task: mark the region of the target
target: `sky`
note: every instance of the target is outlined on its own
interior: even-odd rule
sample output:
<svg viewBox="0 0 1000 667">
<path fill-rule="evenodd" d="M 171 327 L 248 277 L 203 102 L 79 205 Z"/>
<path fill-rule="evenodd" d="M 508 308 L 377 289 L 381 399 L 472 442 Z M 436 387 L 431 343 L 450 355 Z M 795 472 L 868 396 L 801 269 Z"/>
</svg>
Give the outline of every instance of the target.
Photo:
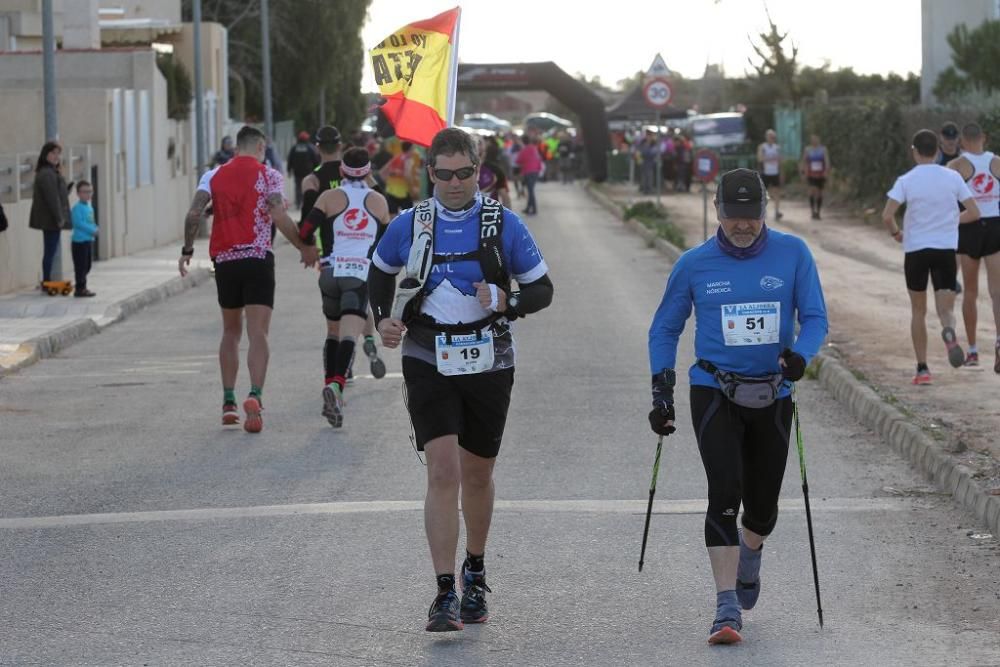
<svg viewBox="0 0 1000 667">
<path fill-rule="evenodd" d="M 615 0 L 602 10 L 594 0 L 578 0 L 574 4 L 543 0 L 372 0 L 361 38 L 369 49 L 395 30 L 415 20 L 427 18 L 460 4 L 463 10 L 459 46 L 459 62 L 472 63 L 553 61 L 571 75 L 599 76 L 604 84 L 614 86 L 618 81 L 648 69 L 658 51 L 669 68 L 688 78 L 700 78 L 706 63 L 722 63 L 728 77 L 740 76 L 750 68 L 746 58 L 754 55 L 747 37 L 768 30 L 763 0 Z M 921 64 L 921 29 L 920 0 L 766 0 L 772 19 L 799 46 L 799 62 L 812 66 L 852 67 L 859 73 L 919 72 Z M 368 93 L 377 90 L 367 58 L 361 88 Z"/>
</svg>

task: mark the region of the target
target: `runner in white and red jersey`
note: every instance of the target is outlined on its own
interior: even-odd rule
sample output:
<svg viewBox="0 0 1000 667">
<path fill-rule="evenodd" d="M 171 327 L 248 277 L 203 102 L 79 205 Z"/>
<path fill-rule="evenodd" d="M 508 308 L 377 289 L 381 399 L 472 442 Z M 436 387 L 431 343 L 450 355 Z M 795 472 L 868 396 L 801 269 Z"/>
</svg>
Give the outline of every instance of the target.
<svg viewBox="0 0 1000 667">
<path fill-rule="evenodd" d="M 318 250 L 299 239 L 295 223 L 286 214 L 281 173 L 263 164 L 266 142 L 262 132 L 246 125 L 238 134 L 236 156 L 227 163 L 203 174 L 185 221 L 185 242 L 177 265 L 183 277 L 194 253 L 193 245 L 207 205 L 212 204 L 213 216 L 209 253 L 214 264 L 218 301 L 222 311 L 223 331 L 219 354 L 224 393 L 222 421 L 224 425 L 239 424 L 239 417 L 235 396 L 235 383 L 239 368 L 239 344 L 243 329 L 243 315 L 245 310 L 249 347 L 247 359 L 252 389 L 243 404 L 246 415 L 243 428 L 252 434 L 262 430 L 262 391 L 267 369 L 269 354 L 267 337 L 274 300 L 275 283 L 272 244 L 274 225 L 300 251 L 302 263 L 309 268 L 318 262 Z"/>
</svg>

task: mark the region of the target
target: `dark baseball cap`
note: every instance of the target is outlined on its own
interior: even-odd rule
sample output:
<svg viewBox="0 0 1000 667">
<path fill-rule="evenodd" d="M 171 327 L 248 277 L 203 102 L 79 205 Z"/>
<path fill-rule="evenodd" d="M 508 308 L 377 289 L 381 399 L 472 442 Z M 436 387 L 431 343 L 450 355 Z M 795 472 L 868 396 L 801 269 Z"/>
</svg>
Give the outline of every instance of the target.
<svg viewBox="0 0 1000 667">
<path fill-rule="evenodd" d="M 758 220 L 765 218 L 767 196 L 762 180 L 757 172 L 749 169 L 739 168 L 727 172 L 722 175 L 716 195 L 716 201 L 718 205 L 720 218 L 742 218 Z"/>
<path fill-rule="evenodd" d="M 341 143 L 341 135 L 339 131 L 335 126 L 326 125 L 319 128 L 316 133 L 316 142 L 320 144 L 329 145 L 335 145 Z"/>
<path fill-rule="evenodd" d="M 950 121 L 944 123 L 941 128 L 940 133 L 941 136 L 948 139 L 955 139 L 959 137 L 959 129 L 956 123 Z"/>
</svg>

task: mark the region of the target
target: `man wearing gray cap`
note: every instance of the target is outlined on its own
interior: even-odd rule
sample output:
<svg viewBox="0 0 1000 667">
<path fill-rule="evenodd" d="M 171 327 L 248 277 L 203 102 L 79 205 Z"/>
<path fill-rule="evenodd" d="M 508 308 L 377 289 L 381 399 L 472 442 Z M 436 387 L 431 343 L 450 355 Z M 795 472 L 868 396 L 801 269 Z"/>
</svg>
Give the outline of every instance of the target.
<svg viewBox="0 0 1000 667">
<path fill-rule="evenodd" d="M 717 607 L 708 642 L 714 644 L 741 642 L 742 610 L 754 607 L 760 592 L 760 570 L 763 542 L 776 526 L 779 494 L 787 457 L 792 411 L 790 383 L 799 380 L 827 334 L 827 313 L 817 270 L 809 249 L 800 238 L 766 228 L 767 193 L 759 173 L 741 168 L 722 175 L 715 201 L 719 225 L 716 236 L 682 255 L 675 265 L 649 331 L 653 408 L 648 417 L 653 431 L 663 437 L 675 432 L 674 393 L 678 342 L 693 308 L 696 321 L 694 350 L 697 361 L 688 370 L 692 423 L 708 482 L 708 508 L 703 531 L 716 586 Z M 743 503 L 742 531 L 738 530 L 737 515 Z"/>
</svg>

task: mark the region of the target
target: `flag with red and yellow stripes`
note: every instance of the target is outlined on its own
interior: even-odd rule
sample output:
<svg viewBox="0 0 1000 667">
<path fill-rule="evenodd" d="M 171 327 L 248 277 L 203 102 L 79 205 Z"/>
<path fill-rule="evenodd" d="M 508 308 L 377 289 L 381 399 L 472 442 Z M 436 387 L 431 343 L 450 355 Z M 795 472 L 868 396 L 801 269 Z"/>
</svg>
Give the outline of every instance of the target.
<svg viewBox="0 0 1000 667">
<path fill-rule="evenodd" d="M 391 123 L 400 139 L 428 147 L 434 135 L 453 122 L 457 75 L 458 34 L 461 9 L 457 7 L 432 18 L 412 23 L 397 30 L 370 51 L 375 79 L 381 94 L 386 100 L 381 109 Z"/>
</svg>

